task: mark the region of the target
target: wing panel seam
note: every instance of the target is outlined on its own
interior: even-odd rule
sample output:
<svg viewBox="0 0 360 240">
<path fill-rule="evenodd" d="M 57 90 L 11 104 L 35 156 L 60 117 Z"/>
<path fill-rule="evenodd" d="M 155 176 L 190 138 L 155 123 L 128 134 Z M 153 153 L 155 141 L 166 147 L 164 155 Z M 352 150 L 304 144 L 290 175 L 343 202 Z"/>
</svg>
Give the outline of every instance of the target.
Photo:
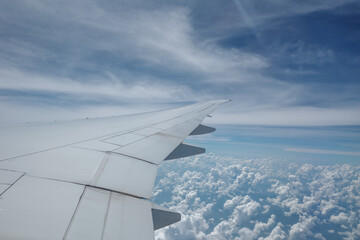
<svg viewBox="0 0 360 240">
<path fill-rule="evenodd" d="M 26 174 L 24 172 L 22 175 L 11 184 L 9 184 L 9 185 L 0 195 L 0 197 L 6 192 L 15 184 Z"/>
<path fill-rule="evenodd" d="M 104 238 L 105 231 L 108 217 L 109 213 L 110 206 L 111 202 L 112 196 L 113 193 L 110 191 L 109 197 L 107 205 L 106 214 L 105 212 L 103 227 L 102 229 L 101 240 L 105 239 Z"/>
<path fill-rule="evenodd" d="M 101 176 L 102 173 L 105 168 L 109 158 L 109 153 L 106 153 L 97 170 L 90 184 L 91 185 L 96 185 L 96 184 Z"/>
<path fill-rule="evenodd" d="M 86 190 L 86 186 L 84 186 L 84 189 L 79 199 L 75 209 L 69 223 L 62 239 L 65 240 L 66 240 L 71 227 L 73 223 L 73 221 L 77 213 L 82 199 Z"/>
</svg>

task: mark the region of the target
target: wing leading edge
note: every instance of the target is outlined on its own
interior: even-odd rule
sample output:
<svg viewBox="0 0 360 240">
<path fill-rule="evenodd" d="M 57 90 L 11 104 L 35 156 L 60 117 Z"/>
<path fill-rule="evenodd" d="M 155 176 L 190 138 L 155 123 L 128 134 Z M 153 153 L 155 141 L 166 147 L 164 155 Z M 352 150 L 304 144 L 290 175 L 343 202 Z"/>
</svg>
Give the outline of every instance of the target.
<svg viewBox="0 0 360 240">
<path fill-rule="evenodd" d="M 2 147 L 0 155 L 0 239 L 154 239 L 154 230 L 164 227 L 180 220 L 180 214 L 151 203 L 150 201 L 158 167 L 162 161 L 203 153 L 205 149 L 183 143 L 186 136 L 209 133 L 216 129 L 201 124 L 204 118 L 227 100 L 222 100 L 195 104 L 179 108 L 149 113 L 107 118 L 59 123 L 4 127 L 0 129 L 0 143 Z"/>
</svg>

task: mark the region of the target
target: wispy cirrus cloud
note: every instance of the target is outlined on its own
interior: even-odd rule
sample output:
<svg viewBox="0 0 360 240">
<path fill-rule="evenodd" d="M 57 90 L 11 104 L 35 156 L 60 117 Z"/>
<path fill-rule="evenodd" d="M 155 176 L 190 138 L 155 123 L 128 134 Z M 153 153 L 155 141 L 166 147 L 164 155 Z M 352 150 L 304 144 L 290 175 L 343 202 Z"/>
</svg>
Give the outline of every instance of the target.
<svg viewBox="0 0 360 240">
<path fill-rule="evenodd" d="M 281 108 L 280 106 L 276 107 L 265 107 L 251 110 L 249 109 L 245 109 L 241 111 L 231 110 L 230 107 L 219 110 L 219 113 L 215 114 L 213 118 L 207 120 L 207 122 L 215 124 L 233 124 L 256 125 L 290 126 L 325 126 L 348 125 L 358 125 L 360 121 L 360 111 L 357 111 L 357 107 L 336 107 L 332 108 L 310 107 L 291 107 Z"/>
<path fill-rule="evenodd" d="M 166 102 L 179 103 L 201 101 L 217 98 L 232 98 L 233 102 L 224 107 L 221 123 L 287 125 L 304 125 L 359 124 L 358 111 L 360 103 L 357 94 L 358 84 L 353 81 L 340 86 L 323 84 L 320 69 L 309 69 L 302 66 L 317 65 L 338 64 L 338 53 L 329 46 L 323 48 L 321 44 L 309 43 L 303 40 L 291 41 L 278 38 L 284 34 L 275 34 L 276 38 L 268 38 L 268 29 L 281 29 L 283 25 L 275 20 L 322 10 L 333 9 L 349 2 L 339 3 L 335 1 L 310 3 L 289 3 L 281 1 L 272 4 L 261 1 L 241 1 L 243 12 L 237 10 L 233 1 L 225 4 L 216 2 L 209 4 L 206 13 L 197 3 L 161 2 L 146 2 L 140 3 L 126 2 L 116 3 L 93 1 L 75 1 L 49 4 L 39 0 L 30 2 L 24 1 L 20 4 L 4 3 L 1 9 L 1 27 L 4 38 L 0 39 L 0 76 L 1 98 L 8 108 L 15 108 L 25 103 L 29 108 L 31 103 L 63 106 L 65 110 L 73 103 L 88 109 L 92 104 L 115 105 L 119 103 L 149 102 L 162 104 Z M 321 79 L 310 83 L 297 79 L 304 76 L 304 72 Z M 251 46 L 254 33 L 260 45 Z M 252 24 L 243 26 L 245 16 Z M 294 66 L 290 68 L 285 63 L 290 60 Z M 248 32 L 247 27 L 255 28 Z M 230 11 L 219 11 L 226 8 Z M 222 12 L 230 12 L 226 16 Z"/>
<path fill-rule="evenodd" d="M 154 102 L 168 101 L 172 98 L 175 101 L 181 101 L 187 98 L 193 98 L 194 95 L 191 89 L 184 85 L 158 83 L 149 79 L 139 79 L 135 82 L 129 82 L 119 78 L 110 73 L 107 74 L 107 78 L 102 78 L 98 77 L 87 82 L 81 81 L 77 81 L 68 77 L 62 77 L 48 76 L 30 72 L 22 72 L 15 69 L 4 70 L 0 68 L 0 78 L 4 80 L 0 84 L 0 88 L 4 91 L 10 90 L 17 91 L 30 92 L 29 97 L 31 97 L 31 92 L 39 93 L 75 95 L 86 99 L 107 98 L 110 105 L 112 100 L 115 104 L 118 101 L 130 101 L 135 102 L 148 100 L 150 99 Z"/>
<path fill-rule="evenodd" d="M 332 154 L 339 155 L 358 156 L 360 156 L 360 152 L 355 152 L 343 151 L 329 150 L 319 149 L 315 149 L 297 148 L 286 148 L 285 151 L 290 151 L 295 152 L 306 153 L 323 154 L 327 154 L 334 155 Z"/>
</svg>

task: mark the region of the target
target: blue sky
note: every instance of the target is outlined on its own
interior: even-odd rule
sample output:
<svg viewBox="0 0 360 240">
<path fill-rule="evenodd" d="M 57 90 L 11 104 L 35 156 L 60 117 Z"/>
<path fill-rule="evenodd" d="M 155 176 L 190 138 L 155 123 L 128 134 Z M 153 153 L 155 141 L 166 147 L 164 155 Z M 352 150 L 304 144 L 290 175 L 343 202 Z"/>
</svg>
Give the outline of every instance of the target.
<svg viewBox="0 0 360 240">
<path fill-rule="evenodd" d="M 228 133 L 228 141 L 219 141 L 213 146 L 221 146 L 232 153 L 246 152 L 256 154 L 308 158 L 310 153 L 305 149 L 311 149 L 314 156 L 341 156 L 348 159 L 358 159 L 360 114 L 360 5 L 360 1 L 291 1 L 236 0 L 232 1 L 54 1 L 5 1 L 0 4 L 0 123 L 86 118 L 146 111 L 178 106 L 199 101 L 232 98 L 232 102 L 223 106 L 208 123 L 227 127 L 213 136 L 213 140 L 225 138 Z M 302 136 L 303 131 L 312 133 L 311 137 Z M 229 148 L 229 140 L 235 147 Z M 292 137 L 284 136 L 290 132 Z M 339 131 L 345 133 L 339 137 Z"/>
<path fill-rule="evenodd" d="M 295 163 L 319 165 L 349 164 L 358 166 L 360 157 L 360 128 L 356 126 L 296 127 L 240 125 L 216 125 L 217 131 L 210 137 L 190 137 L 188 142 L 199 146 L 203 146 L 211 152 L 224 156 L 231 156 L 241 158 L 268 158 L 280 160 L 290 163 Z"/>
</svg>

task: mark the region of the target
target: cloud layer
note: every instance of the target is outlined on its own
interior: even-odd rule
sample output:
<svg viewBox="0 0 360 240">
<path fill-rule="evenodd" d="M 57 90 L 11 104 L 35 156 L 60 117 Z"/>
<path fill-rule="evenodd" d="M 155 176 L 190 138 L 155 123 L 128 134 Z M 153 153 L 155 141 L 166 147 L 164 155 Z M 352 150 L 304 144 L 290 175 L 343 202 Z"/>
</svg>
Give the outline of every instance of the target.
<svg viewBox="0 0 360 240">
<path fill-rule="evenodd" d="M 339 165 L 317 166 L 309 164 L 301 164 L 289 163 L 272 159 L 240 159 L 216 156 L 209 154 L 204 156 L 165 162 L 159 170 L 158 180 L 154 192 L 153 200 L 182 213 L 183 217 L 182 221 L 169 227 L 156 231 L 156 239 L 232 239 L 359 239 L 360 201 L 360 167 L 345 165 Z"/>
</svg>

